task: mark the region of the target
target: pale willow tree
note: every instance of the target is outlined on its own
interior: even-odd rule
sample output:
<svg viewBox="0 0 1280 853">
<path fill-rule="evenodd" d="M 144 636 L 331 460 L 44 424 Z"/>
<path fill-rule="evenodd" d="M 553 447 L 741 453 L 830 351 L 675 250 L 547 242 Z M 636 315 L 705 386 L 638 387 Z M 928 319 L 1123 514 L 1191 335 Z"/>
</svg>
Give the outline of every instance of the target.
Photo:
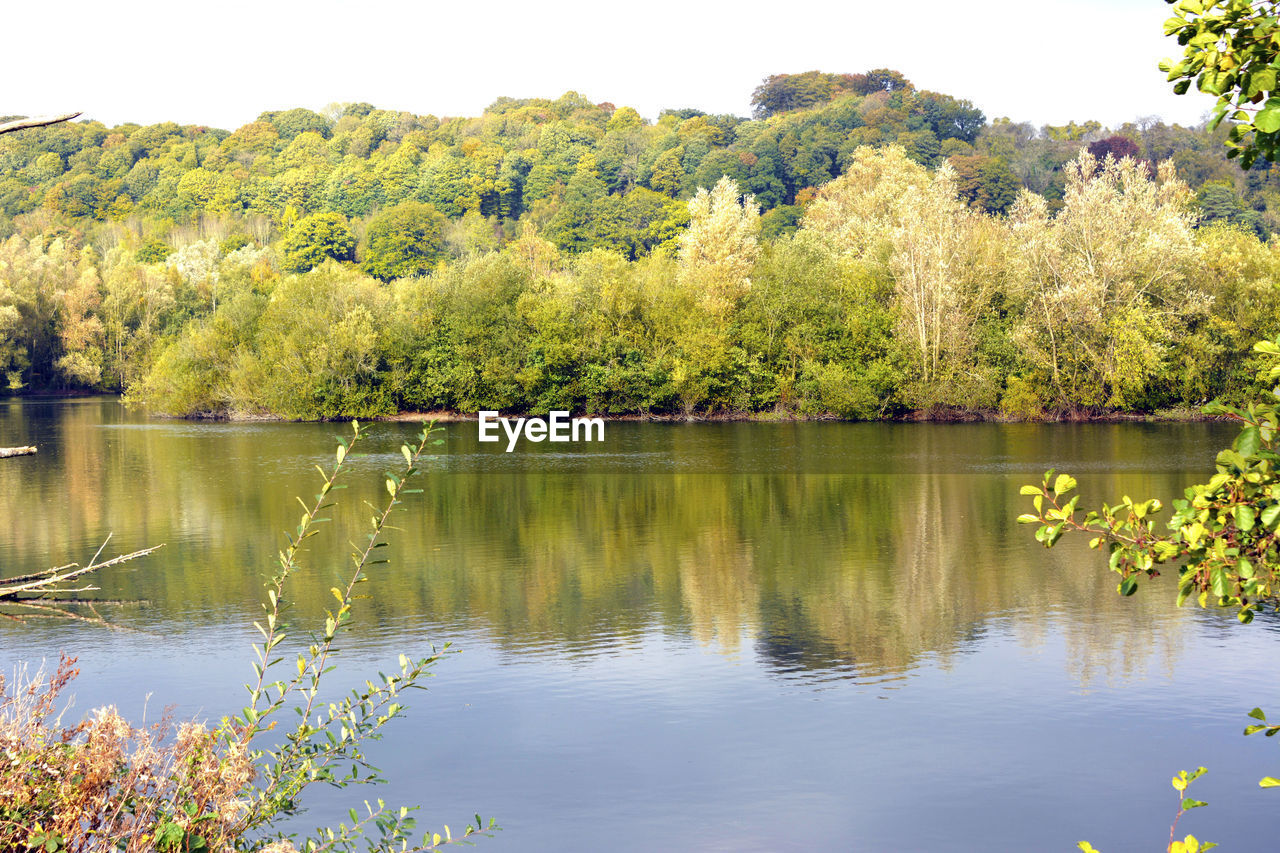
<svg viewBox="0 0 1280 853">
<path fill-rule="evenodd" d="M 719 318 L 727 316 L 751 287 L 750 274 L 759 255 L 759 209 L 752 195 L 743 197 L 736 182 L 724 175 L 710 191 L 701 187 L 688 204 L 691 222 L 679 239 L 679 279 L 682 285 L 692 290 L 709 313 Z"/>
<path fill-rule="evenodd" d="M 58 291 L 57 296 L 61 306 L 61 320 L 58 331 L 63 353 L 54 364 L 58 372 L 73 384 L 92 387 L 97 386 L 101 381 L 105 359 L 105 329 L 100 318 L 102 281 L 96 268 L 87 264 L 83 264 L 75 281 L 66 288 Z"/>
<path fill-rule="evenodd" d="M 119 387 L 126 388 L 145 371 L 150 359 L 151 350 L 176 307 L 174 283 L 168 267 L 138 262 L 133 251 L 122 246 L 108 253 L 103 264 L 107 270 L 102 310 L 104 321 L 108 364 Z"/>
<path fill-rule="evenodd" d="M 909 403 L 924 408 L 940 405 L 993 406 L 999 377 L 978 357 L 978 322 L 998 291 L 1007 285 L 1011 271 L 1007 233 L 1002 223 L 972 211 L 958 196 L 954 172 L 947 164 L 933 173 L 908 158 L 901 146 L 882 149 L 858 148 L 846 173 L 820 189 L 803 222 L 803 231 L 824 241 L 832 251 L 892 280 L 897 339 L 912 362 L 917 379 L 907 393 Z"/>
<path fill-rule="evenodd" d="M 692 411 L 727 377 L 733 355 L 728 332 L 733 313 L 751 287 L 750 275 L 759 255 L 760 210 L 752 196 L 743 197 L 736 182 L 724 175 L 710 191 L 702 187 L 689 202 L 690 224 L 679 238 L 677 288 L 673 294 L 672 316 L 678 317 L 675 342 L 682 352 L 675 365 L 673 379 L 686 412 Z"/>
<path fill-rule="evenodd" d="M 1066 167 L 1067 184 L 1062 211 L 1051 219 L 1044 199 L 1023 190 L 1011 213 L 1012 231 L 1024 265 L 1027 305 L 1013 339 L 1037 373 L 1038 405 L 1058 408 L 1072 405 L 1123 407 L 1138 405 L 1162 373 L 1170 346 L 1196 316 L 1207 311 L 1209 300 L 1187 282 L 1199 255 L 1193 232 L 1196 219 L 1190 207 L 1191 191 L 1176 177 L 1171 161 L 1161 164 L 1153 181 L 1147 166 L 1130 159 L 1099 161 L 1085 152 Z"/>
<path fill-rule="evenodd" d="M 97 316 L 100 299 L 100 284 L 91 249 L 77 249 L 56 238 L 46 245 L 42 238 L 27 239 L 16 235 L 0 245 L 0 370 L 10 389 L 22 388 L 24 371 L 36 370 L 47 383 L 53 372 L 71 384 L 92 385 L 100 381 L 103 359 L 103 329 Z"/>
<path fill-rule="evenodd" d="M 221 254 L 217 240 L 212 239 L 190 243 L 168 256 L 166 263 L 175 269 L 183 281 L 189 284 L 210 300 L 211 310 L 216 311 L 218 306 L 218 286 L 221 275 L 220 264 Z"/>
</svg>

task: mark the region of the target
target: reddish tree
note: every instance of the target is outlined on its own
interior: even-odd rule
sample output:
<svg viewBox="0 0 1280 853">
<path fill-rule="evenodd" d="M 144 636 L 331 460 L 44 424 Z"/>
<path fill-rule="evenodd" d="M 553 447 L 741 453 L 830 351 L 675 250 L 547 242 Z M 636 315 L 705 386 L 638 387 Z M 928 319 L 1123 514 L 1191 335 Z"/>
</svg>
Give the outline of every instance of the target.
<svg viewBox="0 0 1280 853">
<path fill-rule="evenodd" d="M 1137 144 L 1127 137 L 1116 135 L 1091 143 L 1088 147 L 1089 154 L 1102 161 L 1109 153 L 1117 162 L 1127 156 L 1135 160 L 1141 159 L 1141 153 Z"/>
</svg>

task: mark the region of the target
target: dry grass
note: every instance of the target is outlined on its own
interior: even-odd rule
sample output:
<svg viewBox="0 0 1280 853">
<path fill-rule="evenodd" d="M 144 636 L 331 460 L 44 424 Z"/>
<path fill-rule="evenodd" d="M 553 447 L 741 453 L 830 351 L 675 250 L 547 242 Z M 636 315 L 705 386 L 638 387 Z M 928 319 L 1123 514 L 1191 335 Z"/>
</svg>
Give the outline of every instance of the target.
<svg viewBox="0 0 1280 853">
<path fill-rule="evenodd" d="M 13 678 L 0 677 L 0 850 L 94 851 L 206 850 L 215 853 L 236 849 L 235 831 L 247 806 L 239 797 L 256 775 L 244 740 L 225 737 L 199 723 L 166 721 L 147 727 L 134 727 L 111 706 L 98 709 L 70 727 L 62 724 L 65 708 L 59 708 L 60 694 L 78 673 L 74 658 L 62 657 L 55 673 L 16 671 Z"/>
</svg>

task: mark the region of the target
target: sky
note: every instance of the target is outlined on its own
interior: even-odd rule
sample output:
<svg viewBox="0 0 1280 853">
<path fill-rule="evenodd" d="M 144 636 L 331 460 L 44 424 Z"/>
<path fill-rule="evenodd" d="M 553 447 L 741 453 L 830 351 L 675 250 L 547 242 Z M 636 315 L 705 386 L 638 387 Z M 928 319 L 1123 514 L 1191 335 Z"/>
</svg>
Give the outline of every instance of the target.
<svg viewBox="0 0 1280 853">
<path fill-rule="evenodd" d="M 1178 52 L 1178 44 L 1161 33 L 1169 8 L 1163 0 L 990 0 L 980 3 L 790 0 L 786 2 L 667 0 L 621 4 L 580 0 L 485 0 L 479 3 L 295 0 L 187 4 L 164 0 L 75 0 L 61 3 L 22 3 L 3 11 L 7 77 L 0 115 L 43 115 L 77 110 L 107 124 L 171 121 L 235 129 L 264 111 L 356 101 L 438 117 L 479 115 L 497 96 L 554 98 L 571 89 L 595 101 L 631 106 L 650 119 L 667 107 L 749 116 L 751 91 L 769 74 L 807 71 L 858 72 L 886 66 L 900 71 L 918 87 L 969 99 L 991 119 L 1004 116 L 1038 125 L 1095 119 L 1111 127 L 1149 115 L 1188 125 L 1202 120 L 1213 99 L 1198 93 L 1175 97 L 1155 63 Z"/>
</svg>

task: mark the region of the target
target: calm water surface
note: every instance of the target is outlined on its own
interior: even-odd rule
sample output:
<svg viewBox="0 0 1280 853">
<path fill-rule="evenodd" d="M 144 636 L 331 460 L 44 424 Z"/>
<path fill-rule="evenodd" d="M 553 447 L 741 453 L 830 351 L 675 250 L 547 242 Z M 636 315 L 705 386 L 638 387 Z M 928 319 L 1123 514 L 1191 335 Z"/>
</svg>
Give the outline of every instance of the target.
<svg viewBox="0 0 1280 853">
<path fill-rule="evenodd" d="M 1210 767 L 1192 792 L 1211 806 L 1186 816 L 1178 829 L 1248 851 L 1273 845 L 1275 796 L 1255 784 L 1280 764 L 1273 742 L 1240 736 L 1248 708 L 1280 708 L 1274 672 L 1280 638 L 1274 618 L 1241 627 L 1229 615 L 1174 608 L 1168 578 L 1122 600 L 1098 555 L 1073 542 L 1046 553 L 1013 518 L 1024 509 L 1016 490 L 1051 466 L 1076 474 L 1087 505 L 1127 494 L 1173 496 L 1205 474 L 1234 431 L 1222 425 L 608 424 L 603 445 L 479 445 L 474 424 L 451 424 L 392 540 L 392 564 L 379 570 L 345 647 L 340 682 L 448 642 L 456 649 L 371 756 L 394 782 L 379 789 L 317 790 L 304 825 L 339 819 L 366 797 L 423 806 L 423 825 L 460 824 L 477 810 L 506 828 L 480 850 L 899 851 L 1071 850 L 1085 837 L 1105 851 L 1161 849 L 1177 802 L 1168 780 L 1179 768 Z M 0 462 L 0 576 L 87 558 L 110 533 L 113 552 L 164 543 L 160 553 L 100 577 L 108 617 L 133 633 L 68 622 L 0 626 L 0 664 L 78 654 L 77 709 L 114 703 L 137 717 L 175 704 L 177 715 L 217 717 L 241 704 L 263 575 L 317 482 L 314 464 L 329 463 L 339 425 L 191 423 L 148 419 L 107 399 L 0 403 L 0 445 L 39 444 L 40 455 Z M 411 425 L 379 424 L 355 463 L 334 522 L 316 541 L 296 596 L 295 622 L 321 613 L 350 539 L 355 539 Z"/>
</svg>

